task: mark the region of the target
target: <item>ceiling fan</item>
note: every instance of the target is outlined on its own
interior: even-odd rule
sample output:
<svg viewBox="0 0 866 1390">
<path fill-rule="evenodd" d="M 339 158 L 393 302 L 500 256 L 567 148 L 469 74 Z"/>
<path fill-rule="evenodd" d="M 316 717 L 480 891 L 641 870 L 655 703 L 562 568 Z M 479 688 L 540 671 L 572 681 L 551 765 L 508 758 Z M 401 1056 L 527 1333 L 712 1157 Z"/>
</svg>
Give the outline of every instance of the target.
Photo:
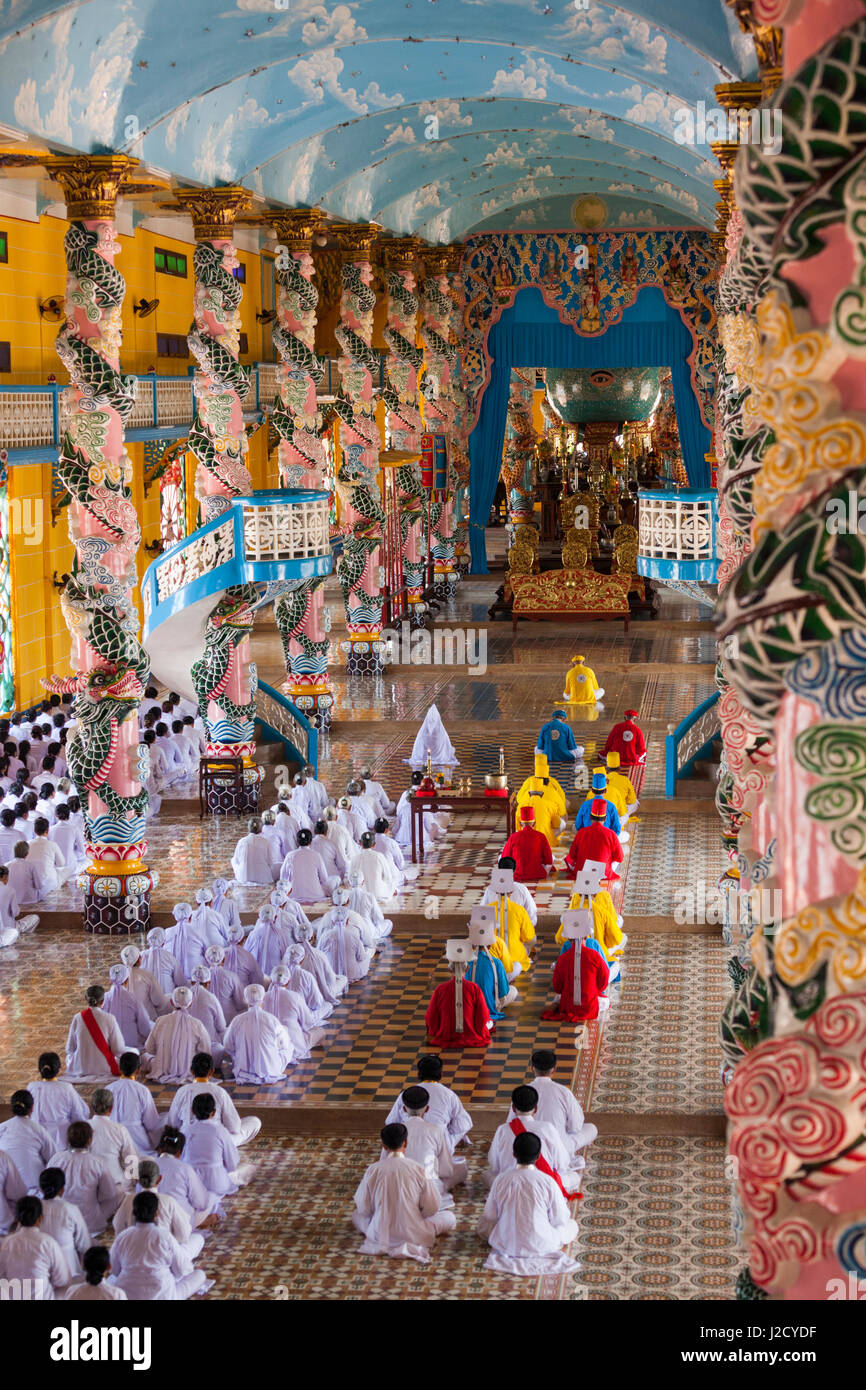
<svg viewBox="0 0 866 1390">
<path fill-rule="evenodd" d="M 38 302 L 38 311 L 41 317 L 51 322 L 57 322 L 65 315 L 65 301 L 63 296 L 58 295 Z"/>
<path fill-rule="evenodd" d="M 137 316 L 143 319 L 151 315 L 156 309 L 160 302 L 159 297 L 149 301 L 143 298 L 133 305 L 133 313 Z"/>
</svg>

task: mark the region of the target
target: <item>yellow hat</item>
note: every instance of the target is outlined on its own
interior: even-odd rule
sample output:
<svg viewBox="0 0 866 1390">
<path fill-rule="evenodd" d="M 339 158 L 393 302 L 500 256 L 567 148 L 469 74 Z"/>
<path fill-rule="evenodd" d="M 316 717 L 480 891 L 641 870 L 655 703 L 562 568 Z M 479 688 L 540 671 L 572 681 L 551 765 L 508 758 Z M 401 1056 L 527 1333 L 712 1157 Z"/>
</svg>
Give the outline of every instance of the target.
<svg viewBox="0 0 866 1390">
<path fill-rule="evenodd" d="M 620 753 L 611 750 L 606 756 L 606 760 L 608 769 L 615 769 L 620 767 L 621 763 Z"/>
<path fill-rule="evenodd" d="M 545 789 L 543 779 L 538 776 L 534 776 L 530 781 L 529 789 L 530 793 L 534 793 L 543 794 Z"/>
<path fill-rule="evenodd" d="M 574 656 L 570 659 L 572 664 L 581 663 L 585 662 L 585 655 L 581 654 L 581 655 Z"/>
<path fill-rule="evenodd" d="M 549 772 L 549 765 L 547 757 L 542 753 L 536 753 L 534 759 L 534 774 L 536 778 L 542 778 L 547 776 Z"/>
</svg>

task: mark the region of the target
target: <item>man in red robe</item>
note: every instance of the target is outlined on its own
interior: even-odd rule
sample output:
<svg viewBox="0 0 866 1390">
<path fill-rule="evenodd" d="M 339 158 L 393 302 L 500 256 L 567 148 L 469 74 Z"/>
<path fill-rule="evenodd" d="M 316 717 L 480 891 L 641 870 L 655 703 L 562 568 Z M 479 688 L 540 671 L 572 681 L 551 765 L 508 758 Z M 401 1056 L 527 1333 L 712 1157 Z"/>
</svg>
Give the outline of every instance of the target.
<svg viewBox="0 0 866 1390">
<path fill-rule="evenodd" d="M 429 1039 L 432 1045 L 444 1048 L 485 1047 L 489 1045 L 493 1026 L 484 996 L 478 985 L 464 979 L 465 963 L 455 961 L 452 965 L 453 978 L 439 985 L 434 991 L 428 1006 L 425 1018 Z M 457 990 L 462 993 L 458 999 Z"/>
<path fill-rule="evenodd" d="M 576 876 L 587 860 L 602 862 L 606 866 L 604 878 L 615 882 L 620 877 L 613 871 L 613 865 L 621 863 L 624 857 L 620 840 L 614 831 L 604 824 L 609 804 L 603 799 L 597 797 L 591 804 L 591 823 L 577 830 L 565 862 L 566 868 Z"/>
<path fill-rule="evenodd" d="M 625 711 L 625 719 L 613 726 L 601 751 L 603 755 L 613 752 L 619 752 L 621 765 L 630 767 L 644 765 L 646 756 L 646 746 L 643 733 L 634 721 L 638 718 L 638 712 L 633 709 Z"/>
<path fill-rule="evenodd" d="M 609 1001 L 603 996 L 608 984 L 609 974 L 608 966 L 602 954 L 584 943 L 571 941 L 561 953 L 554 968 L 552 984 L 553 990 L 561 994 L 558 1006 L 543 1011 L 541 1016 L 545 1019 L 578 1022 L 597 1018 L 599 1014 L 609 1008 Z M 575 950 L 580 947 L 579 1003 L 574 998 L 574 972 Z"/>
<path fill-rule="evenodd" d="M 521 828 L 513 833 L 508 839 L 502 851 L 502 856 L 511 856 L 515 859 L 514 879 L 518 882 L 531 882 L 544 879 L 553 868 L 553 857 L 548 838 L 534 827 L 535 813 L 533 806 L 525 806 L 520 809 Z"/>
</svg>

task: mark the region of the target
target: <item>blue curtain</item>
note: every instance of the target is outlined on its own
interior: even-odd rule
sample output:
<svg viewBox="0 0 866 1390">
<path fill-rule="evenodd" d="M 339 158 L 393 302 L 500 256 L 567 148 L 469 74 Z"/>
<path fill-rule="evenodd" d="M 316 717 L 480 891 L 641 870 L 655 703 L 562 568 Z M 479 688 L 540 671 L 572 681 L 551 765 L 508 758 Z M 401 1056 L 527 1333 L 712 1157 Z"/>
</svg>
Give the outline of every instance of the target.
<svg viewBox="0 0 866 1390">
<path fill-rule="evenodd" d="M 478 420 L 469 439 L 470 467 L 470 546 L 473 573 L 487 573 L 485 529 L 500 472 L 512 367 L 601 368 L 666 366 L 671 368 L 674 398 L 685 466 L 691 487 L 710 487 L 709 468 L 704 457 L 711 445 L 710 433 L 703 424 L 687 361 L 693 346 L 692 337 L 677 311 L 666 304 L 660 288 L 646 287 L 623 313 L 622 320 L 597 337 L 581 337 L 571 326 L 562 324 L 555 310 L 546 305 L 538 288 L 522 289 L 490 331 L 488 347 L 492 360 L 491 378 L 483 397 Z"/>
</svg>

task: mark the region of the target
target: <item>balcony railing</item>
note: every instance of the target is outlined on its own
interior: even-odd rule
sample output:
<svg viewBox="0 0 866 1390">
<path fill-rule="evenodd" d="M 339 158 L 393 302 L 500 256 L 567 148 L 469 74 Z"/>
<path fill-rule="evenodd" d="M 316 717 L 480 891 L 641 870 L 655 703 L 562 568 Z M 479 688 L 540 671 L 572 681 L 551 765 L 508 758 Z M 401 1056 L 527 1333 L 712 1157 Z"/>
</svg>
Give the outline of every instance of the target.
<svg viewBox="0 0 866 1390">
<path fill-rule="evenodd" d="M 637 567 L 638 573 L 655 579 L 715 583 L 718 567 L 716 537 L 718 517 L 716 491 L 679 488 L 640 490 L 638 519 L 639 541 Z"/>
<path fill-rule="evenodd" d="M 665 760 L 665 797 L 671 798 L 676 796 L 676 784 L 679 779 L 691 776 L 695 761 L 707 755 L 715 739 L 720 737 L 721 727 L 718 708 L 719 692 L 717 691 L 698 705 L 675 729 L 666 735 Z"/>
</svg>

